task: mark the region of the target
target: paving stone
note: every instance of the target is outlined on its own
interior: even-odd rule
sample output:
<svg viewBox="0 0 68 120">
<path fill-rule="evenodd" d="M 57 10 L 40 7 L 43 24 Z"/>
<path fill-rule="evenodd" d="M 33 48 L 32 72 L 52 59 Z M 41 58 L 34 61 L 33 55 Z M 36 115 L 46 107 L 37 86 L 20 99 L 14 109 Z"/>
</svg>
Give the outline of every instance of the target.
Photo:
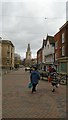
<svg viewBox="0 0 68 120">
<path fill-rule="evenodd" d="M 51 84 L 46 81 L 44 81 L 40 80 L 39 85 L 37 87 L 37 92 L 35 94 L 31 94 L 31 89 L 28 88 L 29 78 L 30 78 L 30 74 L 29 72 L 25 72 L 24 69 L 20 69 L 16 71 L 14 71 L 3 76 L 3 82 L 2 80 L 3 90 L 2 88 L 3 95 L 2 104 L 3 104 L 2 108 L 3 112 L 2 115 L 3 113 L 3 118 L 65 118 L 66 116 L 66 86 L 60 85 L 58 89 L 57 87 L 56 90 L 53 94 L 53 92 L 51 92 L 52 88 Z"/>
</svg>

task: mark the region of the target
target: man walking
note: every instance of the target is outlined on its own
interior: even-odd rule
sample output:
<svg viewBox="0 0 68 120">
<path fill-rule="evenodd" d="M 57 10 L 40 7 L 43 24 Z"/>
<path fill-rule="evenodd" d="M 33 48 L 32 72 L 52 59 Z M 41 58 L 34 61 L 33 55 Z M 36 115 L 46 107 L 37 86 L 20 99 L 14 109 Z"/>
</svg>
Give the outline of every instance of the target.
<svg viewBox="0 0 68 120">
<path fill-rule="evenodd" d="M 34 67 L 32 72 L 31 73 L 30 78 L 32 85 L 32 93 L 35 92 L 36 92 L 36 87 L 40 79 L 40 75 L 39 72 L 38 72 L 36 67 Z"/>
</svg>

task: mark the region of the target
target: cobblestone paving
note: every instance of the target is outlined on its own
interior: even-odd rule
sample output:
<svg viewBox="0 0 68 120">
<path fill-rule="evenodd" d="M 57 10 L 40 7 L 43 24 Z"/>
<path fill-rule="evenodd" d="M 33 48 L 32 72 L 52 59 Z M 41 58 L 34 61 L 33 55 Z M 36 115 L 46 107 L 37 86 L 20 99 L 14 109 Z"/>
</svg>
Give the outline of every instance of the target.
<svg viewBox="0 0 68 120">
<path fill-rule="evenodd" d="M 44 81 L 40 80 L 39 85 L 37 87 L 37 92 L 33 94 L 31 93 L 31 89 L 28 88 L 29 76 L 29 72 L 25 72 L 24 69 L 18 69 L 20 70 L 16 71 L 10 73 L 3 76 L 2 89 L 3 94 L 2 103 L 3 107 L 2 105 L 2 109 L 3 111 L 2 112 L 3 118 L 65 118 L 66 116 L 66 86 L 60 85 L 58 89 L 57 87 L 55 92 L 53 92 L 55 93 L 51 92 L 52 87 L 51 84 L 46 81 Z"/>
</svg>

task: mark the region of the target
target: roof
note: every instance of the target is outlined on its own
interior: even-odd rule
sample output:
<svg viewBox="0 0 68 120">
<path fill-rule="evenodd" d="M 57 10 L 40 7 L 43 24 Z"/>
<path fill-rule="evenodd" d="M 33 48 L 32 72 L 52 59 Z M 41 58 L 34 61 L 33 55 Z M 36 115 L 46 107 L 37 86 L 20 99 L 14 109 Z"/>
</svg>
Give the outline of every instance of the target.
<svg viewBox="0 0 68 120">
<path fill-rule="evenodd" d="M 48 36 L 47 34 L 46 42 L 46 44 L 48 39 L 50 43 L 51 44 L 55 44 L 55 41 L 53 36 Z"/>
<path fill-rule="evenodd" d="M 42 49 L 41 47 L 37 52 L 37 53 L 41 51 Z"/>
<path fill-rule="evenodd" d="M 14 46 L 11 41 L 7 40 L 2 40 L 2 44 L 8 44 L 12 45 L 13 48 Z"/>
<path fill-rule="evenodd" d="M 46 41 L 47 40 L 43 39 L 43 43 L 42 48 L 44 48 L 44 44 L 46 47 Z"/>
<path fill-rule="evenodd" d="M 68 21 L 59 29 L 61 30 L 68 25 Z"/>
</svg>

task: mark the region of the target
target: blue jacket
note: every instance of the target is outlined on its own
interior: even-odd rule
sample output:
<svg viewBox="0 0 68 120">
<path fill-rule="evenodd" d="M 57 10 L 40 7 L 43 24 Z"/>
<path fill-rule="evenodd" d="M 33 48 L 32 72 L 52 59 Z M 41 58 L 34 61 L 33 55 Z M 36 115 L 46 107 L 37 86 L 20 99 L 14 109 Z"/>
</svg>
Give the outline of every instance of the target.
<svg viewBox="0 0 68 120">
<path fill-rule="evenodd" d="M 32 85 L 33 84 L 38 84 L 38 82 L 40 79 L 40 75 L 38 71 L 33 70 L 31 73 L 30 77 Z"/>
</svg>

